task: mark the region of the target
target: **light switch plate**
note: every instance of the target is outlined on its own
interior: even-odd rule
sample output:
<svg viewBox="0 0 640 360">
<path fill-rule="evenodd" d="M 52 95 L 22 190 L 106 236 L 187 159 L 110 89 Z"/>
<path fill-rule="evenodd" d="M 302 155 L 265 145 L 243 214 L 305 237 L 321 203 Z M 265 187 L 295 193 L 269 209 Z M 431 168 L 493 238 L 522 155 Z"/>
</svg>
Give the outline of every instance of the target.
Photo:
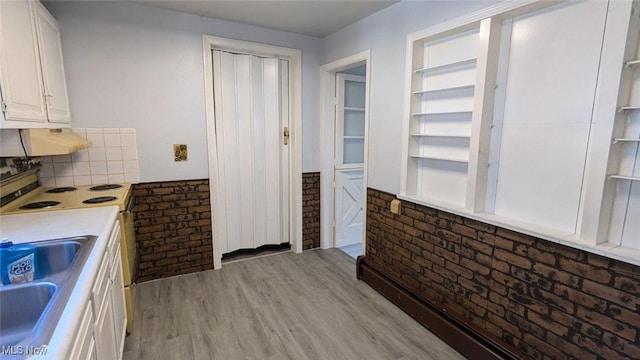
<svg viewBox="0 0 640 360">
<path fill-rule="evenodd" d="M 173 145 L 174 155 L 174 161 L 177 162 L 183 162 L 188 161 L 188 153 L 187 144 L 175 144 Z"/>
</svg>

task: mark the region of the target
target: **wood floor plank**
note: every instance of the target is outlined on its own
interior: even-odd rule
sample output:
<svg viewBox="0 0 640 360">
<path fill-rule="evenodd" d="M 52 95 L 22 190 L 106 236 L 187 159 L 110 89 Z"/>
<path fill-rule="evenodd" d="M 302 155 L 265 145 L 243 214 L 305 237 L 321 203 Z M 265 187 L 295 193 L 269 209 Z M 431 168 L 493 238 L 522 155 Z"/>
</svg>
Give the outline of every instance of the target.
<svg viewBox="0 0 640 360">
<path fill-rule="evenodd" d="M 365 284 L 355 278 L 355 260 L 337 249 L 306 251 L 300 254 L 289 252 L 225 264 L 221 270 L 213 270 L 138 284 L 138 300 L 135 306 L 134 330 L 125 341 L 125 360 L 171 359 L 382 359 L 458 360 L 464 358 L 403 312 Z"/>
</svg>

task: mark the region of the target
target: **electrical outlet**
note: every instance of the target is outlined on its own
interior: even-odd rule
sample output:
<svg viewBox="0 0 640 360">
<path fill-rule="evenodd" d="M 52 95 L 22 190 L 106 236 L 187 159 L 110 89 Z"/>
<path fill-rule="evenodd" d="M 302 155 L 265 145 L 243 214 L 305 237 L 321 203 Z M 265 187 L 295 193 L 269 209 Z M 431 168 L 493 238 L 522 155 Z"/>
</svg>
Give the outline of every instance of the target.
<svg viewBox="0 0 640 360">
<path fill-rule="evenodd" d="M 399 215 L 401 211 L 401 201 L 397 199 L 395 199 L 390 202 L 390 211 L 395 214 L 397 214 Z"/>
</svg>

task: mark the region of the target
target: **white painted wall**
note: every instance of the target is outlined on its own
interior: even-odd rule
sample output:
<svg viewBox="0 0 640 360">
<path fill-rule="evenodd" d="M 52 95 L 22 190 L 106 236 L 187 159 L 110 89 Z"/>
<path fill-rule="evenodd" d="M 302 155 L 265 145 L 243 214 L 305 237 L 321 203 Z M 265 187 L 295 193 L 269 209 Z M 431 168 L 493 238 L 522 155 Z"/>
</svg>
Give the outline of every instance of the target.
<svg viewBox="0 0 640 360">
<path fill-rule="evenodd" d="M 371 49 L 370 116 L 368 186 L 377 189 L 393 193 L 400 193 L 400 182 L 403 114 L 406 40 L 408 34 L 428 27 L 475 11 L 493 5 L 499 1 L 403 1 L 385 9 L 347 27 L 323 39 L 320 64 L 325 64 L 346 57 L 364 50 Z"/>
<path fill-rule="evenodd" d="M 303 65 L 303 172 L 319 171 L 318 76 L 320 39 L 181 13 L 120 1 L 54 1 L 46 4 L 61 26 L 64 60 L 74 127 L 118 127 L 136 128 L 141 182 L 164 181 L 208 178 L 202 47 L 202 34 L 206 34 L 298 49 L 302 49 Z M 173 144 L 189 144 L 189 162 L 173 162 Z"/>
</svg>

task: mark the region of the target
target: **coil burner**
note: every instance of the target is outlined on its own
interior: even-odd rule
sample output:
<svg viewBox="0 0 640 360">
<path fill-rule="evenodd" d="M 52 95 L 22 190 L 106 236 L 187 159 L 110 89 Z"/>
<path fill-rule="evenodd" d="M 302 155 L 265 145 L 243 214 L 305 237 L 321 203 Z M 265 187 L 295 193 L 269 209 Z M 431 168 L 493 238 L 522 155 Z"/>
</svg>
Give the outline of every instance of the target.
<svg viewBox="0 0 640 360">
<path fill-rule="evenodd" d="M 59 187 L 57 188 L 53 188 L 45 191 L 45 193 L 64 193 L 74 191 L 78 189 L 75 187 Z"/>
<path fill-rule="evenodd" d="M 40 209 L 53 207 L 58 205 L 61 203 L 58 201 L 42 201 L 38 202 L 35 202 L 26 204 L 20 207 L 20 209 Z"/>
<path fill-rule="evenodd" d="M 103 197 L 98 197 L 90 198 L 86 200 L 83 201 L 83 203 L 88 204 L 96 204 L 108 202 L 113 201 L 117 199 L 117 197 L 113 196 L 101 196 Z"/>
<path fill-rule="evenodd" d="M 89 190 L 94 191 L 100 191 L 111 190 L 121 188 L 123 187 L 123 185 L 117 184 L 106 184 L 102 185 L 94 186 L 90 188 L 89 189 Z"/>
</svg>

